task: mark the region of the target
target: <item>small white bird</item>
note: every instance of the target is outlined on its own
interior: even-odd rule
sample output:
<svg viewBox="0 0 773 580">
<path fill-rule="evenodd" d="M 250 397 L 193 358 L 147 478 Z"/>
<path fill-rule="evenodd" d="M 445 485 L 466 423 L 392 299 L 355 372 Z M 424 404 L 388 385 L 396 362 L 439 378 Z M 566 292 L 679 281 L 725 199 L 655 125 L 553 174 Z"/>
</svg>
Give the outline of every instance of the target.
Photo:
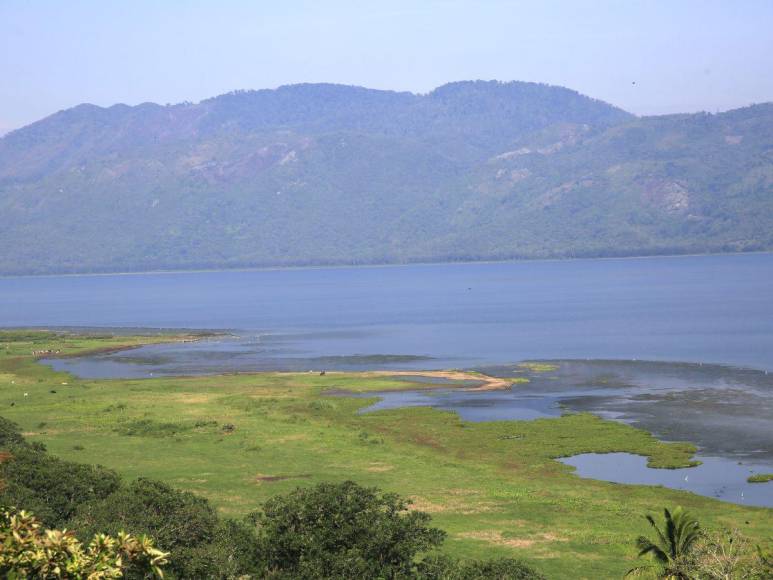
<svg viewBox="0 0 773 580">
<path fill-rule="evenodd" d="M 28 393 L 26 391 L 24 394 L 24 397 L 28 397 Z"/>
</svg>

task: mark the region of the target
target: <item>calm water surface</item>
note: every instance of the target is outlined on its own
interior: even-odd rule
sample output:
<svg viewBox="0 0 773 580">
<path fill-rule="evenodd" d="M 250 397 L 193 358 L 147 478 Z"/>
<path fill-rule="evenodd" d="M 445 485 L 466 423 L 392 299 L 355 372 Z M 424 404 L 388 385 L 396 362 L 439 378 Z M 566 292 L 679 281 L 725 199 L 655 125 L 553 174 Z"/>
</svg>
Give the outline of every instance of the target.
<svg viewBox="0 0 773 580">
<path fill-rule="evenodd" d="M 105 359 L 106 368 L 79 369 L 90 376 L 146 376 L 151 372 L 170 374 L 230 370 L 298 369 L 323 367 L 349 369 L 383 367 L 420 368 L 468 367 L 546 358 L 641 359 L 724 363 L 773 371 L 773 254 L 662 258 L 435 265 L 371 268 L 247 271 L 0 279 L 0 326 L 73 326 L 232 329 L 237 338 L 200 344 L 151 347 Z"/>
<path fill-rule="evenodd" d="M 513 376 L 516 360 L 559 359 L 558 371 L 530 377 L 532 382 L 507 392 L 475 393 L 451 389 L 386 394 L 374 409 L 426 404 L 455 412 L 468 420 L 530 419 L 555 416 L 567 411 L 587 411 L 644 428 L 664 439 L 694 441 L 707 465 L 689 471 L 698 475 L 672 483 L 675 472 L 647 469 L 640 457 L 619 458 L 625 475 L 615 475 L 610 456 L 572 458 L 581 476 L 683 487 L 699 493 L 764 505 L 773 504 L 773 483 L 744 488 L 748 469 L 773 470 L 773 254 L 696 257 L 410 266 L 385 268 L 325 269 L 24 278 L 0 278 L 0 326 L 171 328 L 230 330 L 232 336 L 190 344 L 156 345 L 110 355 L 49 361 L 54 367 L 87 377 L 130 377 L 257 370 L 478 368 L 500 376 Z"/>
<path fill-rule="evenodd" d="M 606 480 L 618 483 L 657 485 L 683 490 L 735 503 L 767 507 L 773 507 L 773 494 L 768 483 L 747 483 L 747 477 L 757 473 L 767 473 L 770 466 L 733 461 L 726 458 L 697 456 L 703 463 L 697 467 L 670 470 L 649 468 L 645 457 L 624 453 L 594 454 L 596 453 L 583 454 L 559 460 L 565 464 L 573 466 L 581 477 Z"/>
</svg>

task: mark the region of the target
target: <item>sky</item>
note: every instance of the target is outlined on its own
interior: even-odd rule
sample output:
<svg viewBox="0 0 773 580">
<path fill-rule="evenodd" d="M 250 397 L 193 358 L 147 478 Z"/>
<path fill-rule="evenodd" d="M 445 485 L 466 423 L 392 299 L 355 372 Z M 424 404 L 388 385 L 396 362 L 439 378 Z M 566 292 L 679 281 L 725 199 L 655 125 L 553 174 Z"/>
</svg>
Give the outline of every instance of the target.
<svg viewBox="0 0 773 580">
<path fill-rule="evenodd" d="M 773 99 L 773 0 L 531 0 L 386 1 L 214 0 L 0 0 L 0 134 L 84 102 L 105 106 L 120 103 L 196 101 L 237 89 L 261 89 L 302 82 L 329 82 L 425 93 L 449 81 L 473 79 L 525 80 L 566 86 L 642 115 L 700 111 L 715 112 Z"/>
</svg>

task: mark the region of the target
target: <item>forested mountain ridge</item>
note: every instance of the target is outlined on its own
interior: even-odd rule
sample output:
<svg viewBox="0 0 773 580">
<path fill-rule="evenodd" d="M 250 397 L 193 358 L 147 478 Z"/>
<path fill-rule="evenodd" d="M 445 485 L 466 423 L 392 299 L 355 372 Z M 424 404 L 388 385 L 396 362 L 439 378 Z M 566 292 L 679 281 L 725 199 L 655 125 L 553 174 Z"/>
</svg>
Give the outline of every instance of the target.
<svg viewBox="0 0 773 580">
<path fill-rule="evenodd" d="M 592 256 L 773 249 L 773 104 L 763 104 L 715 115 L 701 114 L 639 118 L 568 89 L 535 83 L 455 82 L 423 95 L 322 84 L 293 85 L 273 90 L 235 92 L 195 104 L 98 107 L 80 104 L 0 138 L 0 273 L 82 272 L 285 265 L 383 263 L 477 259 Z"/>
</svg>

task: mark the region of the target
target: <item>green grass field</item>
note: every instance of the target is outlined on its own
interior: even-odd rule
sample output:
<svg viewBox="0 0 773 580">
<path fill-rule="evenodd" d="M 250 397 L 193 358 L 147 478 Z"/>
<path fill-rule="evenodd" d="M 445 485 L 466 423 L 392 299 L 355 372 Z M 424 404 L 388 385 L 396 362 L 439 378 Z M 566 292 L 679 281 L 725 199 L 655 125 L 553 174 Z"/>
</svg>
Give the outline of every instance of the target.
<svg viewBox="0 0 773 580">
<path fill-rule="evenodd" d="M 106 465 L 128 478 L 153 477 L 209 498 L 226 516 L 241 516 L 274 494 L 322 481 L 353 480 L 411 497 L 415 507 L 431 513 L 436 524 L 450 533 L 444 550 L 462 557 L 512 556 L 524 559 L 551 577 L 575 578 L 619 577 L 635 563 L 634 539 L 648 530 L 643 515 L 679 504 L 693 512 L 705 527 L 737 528 L 755 542 L 770 546 L 773 535 L 773 509 L 743 507 L 665 488 L 623 485 L 580 479 L 554 458 L 578 453 L 625 451 L 646 455 L 655 467 L 687 466 L 695 449 L 689 444 L 661 443 L 646 432 L 584 413 L 545 420 L 465 423 L 454 414 L 426 408 L 401 409 L 358 415 L 370 399 L 324 396 L 329 388 L 364 392 L 407 387 L 405 381 L 348 374 L 271 373 L 143 380 L 81 380 L 37 363 L 33 351 L 60 350 L 60 356 L 171 339 L 167 337 L 91 337 L 20 331 L 0 333 L 0 414 L 20 424 L 31 441 L 43 441 L 52 453 L 70 460 Z"/>
</svg>

